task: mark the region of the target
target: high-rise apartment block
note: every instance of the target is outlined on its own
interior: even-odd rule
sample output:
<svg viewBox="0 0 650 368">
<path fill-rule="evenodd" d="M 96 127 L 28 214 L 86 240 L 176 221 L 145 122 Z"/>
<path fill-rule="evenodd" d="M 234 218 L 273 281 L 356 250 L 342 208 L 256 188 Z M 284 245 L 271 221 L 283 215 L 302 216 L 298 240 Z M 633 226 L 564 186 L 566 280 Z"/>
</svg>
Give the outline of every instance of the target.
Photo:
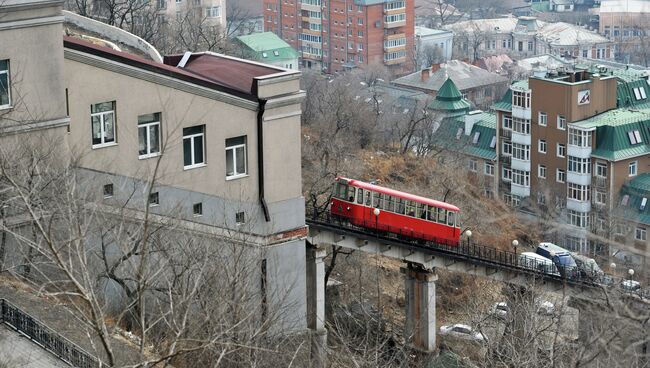
<svg viewBox="0 0 650 368">
<path fill-rule="evenodd" d="M 411 71 L 414 63 L 414 0 L 264 0 L 265 30 L 274 32 L 299 51 L 303 67 L 321 70 L 329 73 L 337 72 L 365 65 L 382 64 L 387 66 L 396 73 Z"/>
</svg>

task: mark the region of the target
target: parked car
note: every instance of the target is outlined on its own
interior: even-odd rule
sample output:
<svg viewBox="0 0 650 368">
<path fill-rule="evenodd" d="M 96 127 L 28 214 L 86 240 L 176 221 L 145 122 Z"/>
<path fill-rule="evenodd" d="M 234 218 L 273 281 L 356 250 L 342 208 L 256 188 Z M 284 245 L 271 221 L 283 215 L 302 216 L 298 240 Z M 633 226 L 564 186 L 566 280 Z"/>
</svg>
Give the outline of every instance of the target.
<svg viewBox="0 0 650 368">
<path fill-rule="evenodd" d="M 509 308 L 506 302 L 499 302 L 494 304 L 490 311 L 490 315 L 492 315 L 501 319 L 505 319 L 509 311 Z"/>
<path fill-rule="evenodd" d="M 579 270 L 581 278 L 582 278 L 594 281 L 598 281 L 602 279 L 605 274 L 594 259 L 571 251 L 571 255 L 575 261 Z"/>
<path fill-rule="evenodd" d="M 552 260 L 557 267 L 562 276 L 569 278 L 578 278 L 579 275 L 577 263 L 571 255 L 569 251 L 561 247 L 549 242 L 541 242 L 536 249 L 536 253 L 548 259 Z"/>
<path fill-rule="evenodd" d="M 480 332 L 475 330 L 471 327 L 467 325 L 461 324 L 455 324 L 448 326 L 442 326 L 440 329 L 440 335 L 454 337 L 466 340 L 478 342 L 484 342 L 488 339 Z"/>
<path fill-rule="evenodd" d="M 638 281 L 630 280 L 623 280 L 620 285 L 620 288 L 625 291 L 630 292 L 638 292 L 641 290 L 641 286 L 639 282 Z"/>
<path fill-rule="evenodd" d="M 519 266 L 542 272 L 543 273 L 560 276 L 559 272 L 556 265 L 551 260 L 544 257 L 538 254 L 531 252 L 524 252 L 519 255 L 518 260 Z"/>
</svg>

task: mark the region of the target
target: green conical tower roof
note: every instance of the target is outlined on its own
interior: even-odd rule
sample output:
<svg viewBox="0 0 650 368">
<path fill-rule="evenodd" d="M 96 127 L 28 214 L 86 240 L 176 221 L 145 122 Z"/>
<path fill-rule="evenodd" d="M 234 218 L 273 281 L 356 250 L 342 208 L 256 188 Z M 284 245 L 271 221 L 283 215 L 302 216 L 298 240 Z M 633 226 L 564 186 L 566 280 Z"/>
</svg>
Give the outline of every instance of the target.
<svg viewBox="0 0 650 368">
<path fill-rule="evenodd" d="M 435 100 L 430 103 L 429 108 L 433 110 L 451 112 L 465 112 L 469 110 L 471 104 L 466 100 L 465 100 L 453 81 L 449 78 L 447 78 L 436 94 Z"/>
</svg>

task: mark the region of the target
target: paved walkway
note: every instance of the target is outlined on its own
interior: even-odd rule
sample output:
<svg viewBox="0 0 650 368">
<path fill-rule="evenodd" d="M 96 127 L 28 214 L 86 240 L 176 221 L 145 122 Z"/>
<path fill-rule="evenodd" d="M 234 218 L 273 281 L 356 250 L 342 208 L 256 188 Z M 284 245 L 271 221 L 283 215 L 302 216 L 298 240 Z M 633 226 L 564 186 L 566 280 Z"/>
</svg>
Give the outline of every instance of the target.
<svg viewBox="0 0 650 368">
<path fill-rule="evenodd" d="M 69 368 L 71 367 L 52 354 L 33 342 L 23 335 L 11 329 L 3 324 L 0 324 L 0 366 L 11 368 Z"/>
</svg>

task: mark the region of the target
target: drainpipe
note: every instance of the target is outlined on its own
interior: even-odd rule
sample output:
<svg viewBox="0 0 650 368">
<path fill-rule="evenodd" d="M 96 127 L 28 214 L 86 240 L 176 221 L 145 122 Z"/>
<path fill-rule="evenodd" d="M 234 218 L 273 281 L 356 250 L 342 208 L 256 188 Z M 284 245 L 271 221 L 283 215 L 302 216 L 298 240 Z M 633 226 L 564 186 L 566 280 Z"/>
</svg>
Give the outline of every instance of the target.
<svg viewBox="0 0 650 368">
<path fill-rule="evenodd" d="M 260 202 L 266 222 L 270 222 L 270 215 L 267 204 L 265 200 L 264 179 L 264 148 L 263 141 L 264 137 L 263 130 L 263 119 L 267 100 L 262 99 L 258 99 L 257 129 L 257 140 L 258 162 L 258 184 L 259 198 Z"/>
</svg>

